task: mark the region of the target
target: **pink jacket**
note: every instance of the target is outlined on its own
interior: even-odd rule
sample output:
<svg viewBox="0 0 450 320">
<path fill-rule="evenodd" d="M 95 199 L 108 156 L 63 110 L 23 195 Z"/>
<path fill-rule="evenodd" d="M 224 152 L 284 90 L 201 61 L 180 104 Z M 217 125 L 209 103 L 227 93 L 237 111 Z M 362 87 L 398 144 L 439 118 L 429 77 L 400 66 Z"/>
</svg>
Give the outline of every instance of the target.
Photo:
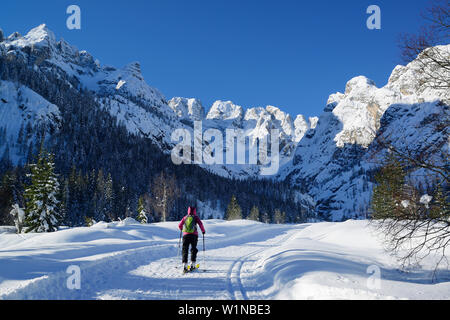
<svg viewBox="0 0 450 320">
<path fill-rule="evenodd" d="M 191 207 L 189 207 L 188 211 L 188 215 L 187 215 L 180 221 L 179 225 L 179 229 L 182 230 L 183 230 L 183 228 L 185 221 L 189 215 L 190 215 L 194 216 L 197 226 L 198 224 L 200 228 L 203 233 L 205 233 L 205 229 L 201 220 L 197 215 L 196 212 L 196 208 L 191 209 Z M 197 229 L 195 227 L 195 232 L 192 234 L 198 235 Z M 186 235 L 190 233 L 183 232 L 183 235 Z"/>
</svg>

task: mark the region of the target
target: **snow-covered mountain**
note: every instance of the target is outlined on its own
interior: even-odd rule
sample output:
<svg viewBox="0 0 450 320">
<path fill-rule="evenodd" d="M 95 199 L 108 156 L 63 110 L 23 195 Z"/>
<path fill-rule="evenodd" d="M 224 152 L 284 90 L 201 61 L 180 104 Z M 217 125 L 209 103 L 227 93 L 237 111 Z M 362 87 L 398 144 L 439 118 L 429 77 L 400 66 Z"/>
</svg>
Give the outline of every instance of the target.
<svg viewBox="0 0 450 320">
<path fill-rule="evenodd" d="M 355 214 L 361 216 L 366 215 L 372 184 L 371 172 L 376 168 L 372 154 L 383 155 L 376 147 L 380 139 L 388 140 L 399 146 L 415 146 L 431 155 L 448 146 L 448 118 L 449 92 L 445 89 L 424 88 L 418 59 L 405 66 L 397 66 L 393 71 L 387 84 L 379 89 L 372 81 L 362 76 L 351 79 L 347 84 L 344 93 L 335 93 L 330 96 L 323 113 L 319 118 L 306 118 L 301 115 L 292 116 L 273 106 L 245 108 L 230 101 L 217 101 L 206 111 L 199 99 L 175 97 L 168 101 L 160 91 L 152 87 L 144 80 L 139 63 L 134 62 L 120 68 L 103 65 L 86 51 L 80 51 L 62 39 L 58 41 L 53 33 L 44 25 L 40 25 L 24 36 L 15 33 L 6 38 L 0 36 L 0 57 L 7 62 L 0 66 L 0 70 L 10 80 L 0 80 L 0 140 L 3 153 L 8 152 L 12 161 L 19 164 L 26 152 L 13 149 L 28 126 L 43 127 L 51 134 L 61 126 L 61 112 L 65 106 L 57 102 L 65 100 L 56 93 L 60 90 L 48 90 L 45 100 L 46 87 L 41 83 L 41 94 L 22 83 L 34 84 L 40 80 L 28 79 L 19 82 L 19 70 L 25 66 L 34 72 L 33 76 L 47 75 L 41 79 L 53 79 L 45 85 L 52 89 L 56 86 L 71 88 L 79 92 L 87 92 L 96 102 L 101 110 L 105 110 L 131 133 L 150 139 L 164 154 L 169 155 L 175 143 L 171 139 L 172 133 L 179 128 L 193 131 L 195 121 L 201 121 L 203 130 L 218 129 L 225 135 L 226 129 L 242 130 L 249 139 L 248 144 L 253 143 L 258 139 L 270 138 L 271 130 L 278 129 L 280 148 L 280 171 L 274 179 L 287 182 L 304 194 L 308 194 L 316 205 L 316 210 L 322 217 L 336 220 Z M 259 166 L 255 165 L 199 165 L 210 172 L 228 178 L 261 178 Z M 436 47 L 445 55 L 449 55 L 450 45 Z"/>
<path fill-rule="evenodd" d="M 300 187 L 315 199 L 317 212 L 323 216 L 336 220 L 357 215 L 366 216 L 372 185 L 372 181 L 368 173 L 376 168 L 381 157 L 387 151 L 379 147 L 381 141 L 391 143 L 401 150 L 409 149 L 426 152 L 430 157 L 449 147 L 449 108 L 450 92 L 446 88 L 436 89 L 422 86 L 424 76 L 420 72 L 421 62 L 417 59 L 405 66 L 397 66 L 392 73 L 387 84 L 381 88 L 377 88 L 374 82 L 362 76 L 353 78 L 346 84 L 345 92 L 332 94 L 329 98 L 324 112 L 320 117 L 315 130 L 308 131 L 297 147 L 293 161 L 280 170 L 279 179 L 287 179 L 291 183 Z M 450 56 L 450 45 L 438 47 L 443 55 Z"/>
<path fill-rule="evenodd" d="M 314 128 L 317 118 L 313 117 L 307 122 L 303 115 L 298 115 L 293 122 L 291 115 L 274 106 L 258 107 L 250 108 L 244 111 L 242 107 L 234 104 L 230 101 L 223 102 L 219 100 L 214 103 L 207 115 L 205 119 L 214 120 L 217 125 L 222 121 L 230 121 L 229 127 L 244 129 L 246 133 L 253 142 L 257 138 L 261 139 L 267 137 L 270 133 L 270 129 L 278 129 L 280 133 L 280 145 L 292 145 L 300 141 L 308 129 Z"/>
<path fill-rule="evenodd" d="M 230 102 L 216 101 L 207 114 L 199 99 L 175 97 L 168 101 L 160 91 L 148 85 L 144 79 L 138 62 L 131 63 L 122 68 L 117 68 L 103 65 L 86 51 L 80 51 L 62 39 L 58 41 L 51 30 L 44 24 L 31 30 L 25 36 L 15 33 L 0 42 L 0 53 L 15 59 L 32 64 L 35 71 L 50 72 L 62 79 L 67 79 L 67 84 L 78 89 L 87 90 L 93 94 L 100 105 L 104 108 L 132 133 L 139 134 L 152 140 L 165 153 L 170 153 L 175 144 L 171 139 L 171 134 L 178 129 L 187 129 L 193 132 L 193 121 L 203 121 L 203 130 L 210 128 L 222 130 L 229 129 L 244 129 L 252 141 L 257 138 L 264 138 L 269 135 L 271 127 L 280 129 L 281 163 L 286 163 L 292 156 L 296 144 L 311 126 L 300 114 L 293 123 L 291 116 L 274 107 L 245 109 Z M 218 166 L 202 166 L 208 170 L 225 177 L 242 178 L 252 177 L 259 174 L 259 167 L 254 165 L 238 166 Z M 5 121 L 17 123 L 19 127 L 25 115 L 12 119 L 10 113 L 9 118 L 0 118 L 0 127 Z M 21 104 L 19 100 L 14 104 Z M 312 124 L 316 120 L 311 119 Z"/>
<path fill-rule="evenodd" d="M 200 100 L 193 98 L 183 98 L 177 97 L 169 100 L 169 105 L 174 111 L 183 123 L 189 123 L 191 124 L 195 121 L 202 121 L 202 130 L 213 129 L 219 129 L 225 138 L 227 129 L 241 130 L 247 138 L 246 152 L 248 153 L 249 145 L 257 143 L 257 139 L 269 141 L 271 136 L 271 130 L 277 129 L 279 133 L 278 137 L 280 145 L 280 165 L 288 163 L 292 158 L 293 152 L 297 144 L 308 130 L 315 127 L 318 118 L 312 117 L 306 121 L 303 115 L 298 115 L 293 122 L 291 115 L 282 111 L 278 108 L 274 106 L 256 107 L 245 109 L 241 106 L 235 104 L 231 101 L 215 101 L 209 110 L 206 114 Z M 235 178 L 246 178 L 259 176 L 260 170 L 258 166 L 248 164 L 244 165 L 225 164 L 227 165 L 213 165 L 203 166 L 205 169 L 226 177 Z"/>
<path fill-rule="evenodd" d="M 33 63 L 36 71 L 50 71 L 64 79 L 70 79 L 67 83 L 72 86 L 77 83 L 78 88 L 91 91 L 105 108 L 133 133 L 139 133 L 151 139 L 162 148 L 167 148 L 171 144 L 169 132 L 183 126 L 167 103 L 165 97 L 156 89 L 147 84 L 142 76 L 139 63 L 133 62 L 120 69 L 109 66 L 101 66 L 99 61 L 95 59 L 87 51 L 80 51 L 63 40 L 57 41 L 55 35 L 43 24 L 33 29 L 23 37 L 16 32 L 0 43 L 0 51 L 9 56 L 13 56 L 17 59 Z"/>
</svg>

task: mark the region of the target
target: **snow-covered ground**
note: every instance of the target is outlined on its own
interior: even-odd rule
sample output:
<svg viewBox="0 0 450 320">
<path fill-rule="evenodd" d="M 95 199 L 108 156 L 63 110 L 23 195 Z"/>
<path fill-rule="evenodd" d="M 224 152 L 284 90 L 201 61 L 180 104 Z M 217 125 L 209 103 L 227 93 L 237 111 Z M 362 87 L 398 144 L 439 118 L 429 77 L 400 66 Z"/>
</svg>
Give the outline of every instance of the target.
<svg viewBox="0 0 450 320">
<path fill-rule="evenodd" d="M 206 250 L 204 254 L 200 235 L 198 261 L 203 269 L 184 276 L 181 271 L 180 260 L 177 256 L 179 233 L 175 222 L 140 225 L 127 221 L 97 224 L 89 228 L 73 228 L 45 234 L 11 234 L 11 228 L 0 227 L 0 299 L 349 299 L 450 299 L 450 275 L 448 271 L 439 272 L 436 283 L 431 283 L 431 271 L 426 267 L 406 273 L 399 270 L 395 259 L 386 254 L 374 231 L 366 221 L 348 221 L 344 223 L 325 223 L 294 225 L 269 225 L 247 221 L 206 220 Z M 66 270 L 73 264 L 81 269 L 80 289 L 69 289 L 67 283 L 74 276 Z"/>
</svg>

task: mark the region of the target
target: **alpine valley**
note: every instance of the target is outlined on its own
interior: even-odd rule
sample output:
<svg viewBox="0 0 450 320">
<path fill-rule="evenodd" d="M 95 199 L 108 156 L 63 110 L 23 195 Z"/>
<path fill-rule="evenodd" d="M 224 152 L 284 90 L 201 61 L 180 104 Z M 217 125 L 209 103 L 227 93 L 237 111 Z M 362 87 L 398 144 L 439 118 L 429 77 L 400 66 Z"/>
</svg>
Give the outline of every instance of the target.
<svg viewBox="0 0 450 320">
<path fill-rule="evenodd" d="M 207 112 L 199 99 L 177 97 L 167 100 L 159 90 L 148 85 L 141 74 L 140 63 L 134 62 L 122 68 L 103 65 L 86 51 L 81 51 L 63 40 L 58 40 L 46 25 L 39 25 L 24 36 L 15 33 L 6 38 L 0 30 L 0 173 L 12 172 L 25 178 L 25 167 L 39 151 L 42 142 L 55 156 L 56 168 L 62 183 L 66 209 L 65 223 L 72 226 L 82 225 L 88 215 L 97 221 L 134 216 L 140 195 L 150 191 L 152 178 L 161 172 L 175 175 L 179 193 L 170 214 L 170 220 L 184 216 L 186 204 L 195 202 L 203 217 L 222 218 L 231 197 L 235 194 L 245 218 L 256 205 L 267 222 L 273 221 L 277 209 L 285 214 L 285 222 L 304 222 L 310 220 L 336 220 L 367 217 L 374 172 L 379 168 L 379 159 L 387 153 L 381 142 L 388 141 L 399 148 L 413 147 L 438 162 L 449 161 L 441 156 L 449 147 L 449 114 L 450 92 L 445 89 L 423 88 L 417 59 L 404 66 L 397 66 L 384 87 L 379 88 L 363 75 L 353 78 L 345 85 L 345 92 L 331 94 L 321 116 L 307 119 L 301 115 L 292 116 L 273 106 L 245 108 L 230 101 L 216 101 Z M 204 129 L 240 129 L 253 141 L 270 137 L 271 129 L 278 129 L 280 146 L 280 169 L 277 175 L 267 177 L 260 174 L 261 165 L 174 165 L 171 160 L 171 152 L 176 143 L 170 138 L 176 129 L 194 130 L 194 121 L 201 121 Z M 108 213 L 95 211 L 98 200 L 90 186 L 97 185 L 100 180 L 111 184 L 112 204 Z M 450 56 L 450 45 L 436 47 L 445 55 Z"/>
</svg>

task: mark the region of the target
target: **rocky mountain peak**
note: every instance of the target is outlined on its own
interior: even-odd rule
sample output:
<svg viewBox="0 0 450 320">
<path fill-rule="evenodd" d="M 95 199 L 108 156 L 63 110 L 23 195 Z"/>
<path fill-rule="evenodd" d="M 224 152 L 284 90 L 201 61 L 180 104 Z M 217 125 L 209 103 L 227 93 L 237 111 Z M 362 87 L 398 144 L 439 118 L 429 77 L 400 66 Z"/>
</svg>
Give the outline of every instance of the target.
<svg viewBox="0 0 450 320">
<path fill-rule="evenodd" d="M 218 100 L 213 104 L 206 117 L 207 119 L 226 120 L 234 120 L 241 121 L 244 115 L 244 111 L 242 107 L 238 105 L 236 105 L 231 101 L 224 101 Z"/>
<path fill-rule="evenodd" d="M 200 121 L 204 119 L 205 115 L 205 111 L 200 100 L 193 98 L 189 98 L 175 97 L 168 101 L 169 107 L 173 110 L 178 117 L 182 119 L 190 119 L 194 121 Z"/>
<path fill-rule="evenodd" d="M 345 90 L 345 94 L 349 94 L 354 90 L 359 92 L 370 89 L 370 88 L 375 86 L 375 84 L 373 80 L 371 80 L 364 76 L 358 76 L 351 79 L 351 80 L 347 82 Z"/>
<path fill-rule="evenodd" d="M 12 45 L 20 47 L 25 47 L 30 46 L 37 47 L 42 46 L 47 47 L 52 46 L 56 43 L 56 39 L 55 34 L 44 24 L 39 25 L 39 26 L 32 29 L 22 38 L 19 33 L 15 33 L 8 38 Z"/>
</svg>

